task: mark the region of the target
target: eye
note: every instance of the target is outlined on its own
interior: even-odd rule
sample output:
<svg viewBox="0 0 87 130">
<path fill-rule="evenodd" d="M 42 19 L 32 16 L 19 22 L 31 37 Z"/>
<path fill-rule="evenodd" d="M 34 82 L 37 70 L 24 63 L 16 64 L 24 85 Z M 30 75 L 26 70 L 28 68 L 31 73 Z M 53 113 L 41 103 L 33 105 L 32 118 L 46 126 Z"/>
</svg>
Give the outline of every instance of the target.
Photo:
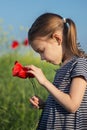
<svg viewBox="0 0 87 130">
<path fill-rule="evenodd" d="M 39 53 L 43 53 L 45 49 L 38 49 L 37 52 Z"/>
</svg>

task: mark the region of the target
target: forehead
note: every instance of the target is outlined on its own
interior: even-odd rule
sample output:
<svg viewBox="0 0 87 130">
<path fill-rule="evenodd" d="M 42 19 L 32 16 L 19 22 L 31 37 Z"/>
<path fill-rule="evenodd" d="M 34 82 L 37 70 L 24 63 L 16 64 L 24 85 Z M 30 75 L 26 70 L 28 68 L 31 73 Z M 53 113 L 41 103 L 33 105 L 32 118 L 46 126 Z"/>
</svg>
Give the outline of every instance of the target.
<svg viewBox="0 0 87 130">
<path fill-rule="evenodd" d="M 46 43 L 47 42 L 47 38 L 45 37 L 37 37 L 37 38 L 33 40 L 31 46 L 35 46 L 42 45 L 42 43 Z"/>
<path fill-rule="evenodd" d="M 33 41 L 31 45 L 34 50 L 39 49 L 37 48 L 41 48 L 45 46 L 47 42 L 46 41 L 44 38 L 38 38 L 34 40 Z"/>
</svg>

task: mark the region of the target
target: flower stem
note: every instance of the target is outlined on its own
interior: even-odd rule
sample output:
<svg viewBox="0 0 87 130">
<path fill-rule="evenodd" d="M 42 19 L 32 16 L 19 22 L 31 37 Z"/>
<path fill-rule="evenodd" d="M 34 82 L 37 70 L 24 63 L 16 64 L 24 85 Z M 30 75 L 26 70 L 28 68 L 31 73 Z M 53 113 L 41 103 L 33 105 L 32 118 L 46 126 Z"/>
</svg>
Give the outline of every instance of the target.
<svg viewBox="0 0 87 130">
<path fill-rule="evenodd" d="M 36 89 L 37 87 L 35 83 L 34 79 L 29 78 L 30 81 L 32 85 L 34 93 L 34 95 L 37 95 L 37 90 Z"/>
</svg>

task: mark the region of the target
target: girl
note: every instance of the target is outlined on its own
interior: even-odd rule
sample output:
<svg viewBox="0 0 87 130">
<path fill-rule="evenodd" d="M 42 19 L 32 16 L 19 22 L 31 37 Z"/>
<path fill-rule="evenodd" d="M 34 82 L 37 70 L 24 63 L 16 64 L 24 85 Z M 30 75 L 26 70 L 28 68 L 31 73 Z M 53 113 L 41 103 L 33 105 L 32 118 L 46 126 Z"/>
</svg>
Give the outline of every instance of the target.
<svg viewBox="0 0 87 130">
<path fill-rule="evenodd" d="M 79 44 L 77 44 L 77 36 L 75 23 L 70 19 L 68 18 L 64 19 L 59 15 L 51 13 L 45 13 L 38 17 L 32 25 L 28 33 L 29 42 L 34 50 L 35 51 L 40 54 L 41 58 L 41 60 L 45 60 L 55 65 L 57 65 L 61 63 L 61 66 L 59 70 L 57 70 L 54 80 L 53 84 L 46 78 L 41 69 L 33 65 L 27 66 L 28 70 L 29 69 L 28 73 L 32 73 L 36 78 L 41 85 L 50 93 L 45 103 L 45 105 L 42 105 L 43 111 L 40 120 L 38 124 L 37 130 L 87 130 L 87 90 L 86 86 L 87 82 L 87 61 L 85 52 L 81 49 L 79 48 Z M 40 108 L 40 102 L 42 101 L 39 97 L 33 96 L 30 100 L 31 104 L 36 108 Z M 42 104 L 44 103 L 43 101 Z"/>
</svg>

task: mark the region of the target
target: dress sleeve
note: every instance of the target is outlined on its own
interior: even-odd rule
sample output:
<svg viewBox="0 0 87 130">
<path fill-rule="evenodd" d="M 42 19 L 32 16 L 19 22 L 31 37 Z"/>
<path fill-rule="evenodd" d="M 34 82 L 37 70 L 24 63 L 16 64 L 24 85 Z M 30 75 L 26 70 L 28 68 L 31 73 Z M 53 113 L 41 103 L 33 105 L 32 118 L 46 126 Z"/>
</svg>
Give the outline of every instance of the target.
<svg viewBox="0 0 87 130">
<path fill-rule="evenodd" d="M 82 76 L 87 82 L 87 59 L 85 58 L 78 58 L 76 64 L 75 64 L 73 69 L 71 73 L 71 78 L 77 77 L 78 76 Z"/>
</svg>

